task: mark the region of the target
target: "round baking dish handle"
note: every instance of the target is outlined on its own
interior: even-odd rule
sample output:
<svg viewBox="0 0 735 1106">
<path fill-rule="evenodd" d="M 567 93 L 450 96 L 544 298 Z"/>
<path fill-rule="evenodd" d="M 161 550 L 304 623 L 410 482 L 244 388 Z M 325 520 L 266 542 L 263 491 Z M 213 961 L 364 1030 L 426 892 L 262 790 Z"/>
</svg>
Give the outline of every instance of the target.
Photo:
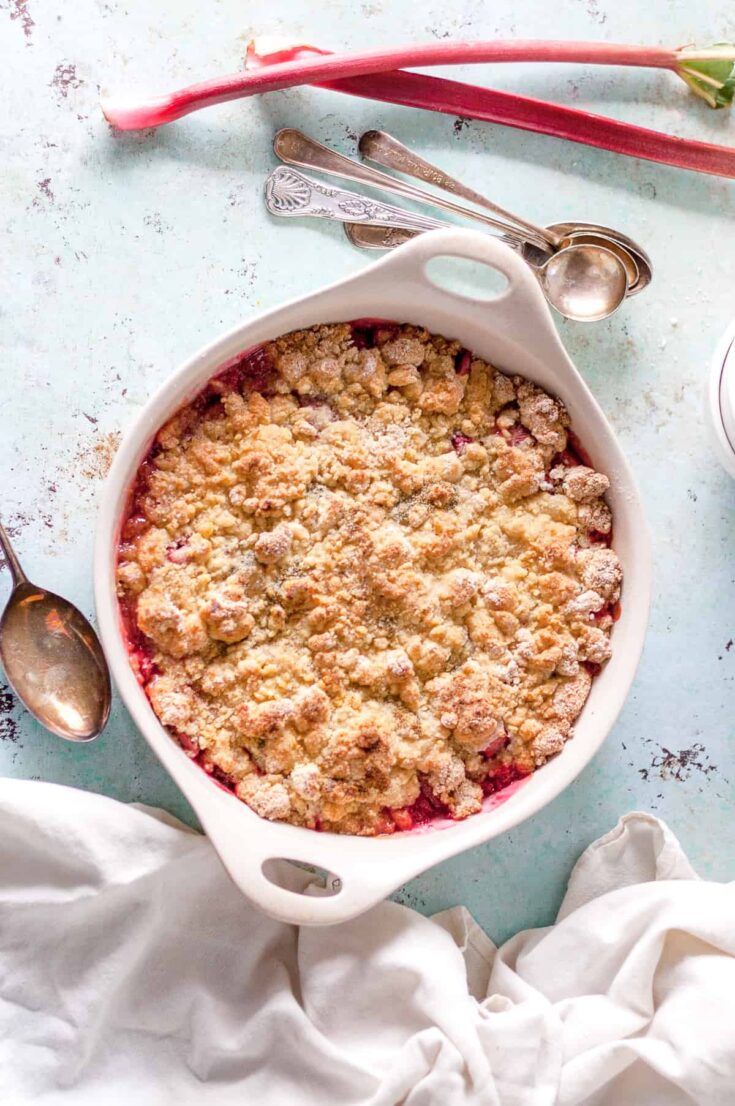
<svg viewBox="0 0 735 1106">
<path fill-rule="evenodd" d="M 360 873 L 359 880 L 351 873 L 328 873 L 324 889 L 305 881 L 308 891 L 292 890 L 271 879 L 266 873 L 269 866 L 291 862 L 307 868 L 314 868 L 316 863 L 307 859 L 308 850 L 295 850 L 286 846 L 279 852 L 275 847 L 253 850 L 246 846 L 247 855 L 235 855 L 220 843 L 217 847 L 233 879 L 247 897 L 271 917 L 289 924 L 312 926 L 337 924 L 355 917 L 382 901 L 404 881 L 393 865 L 385 864 L 370 870 L 373 866 L 359 865 Z M 301 882 L 294 871 L 294 882 Z M 407 872 L 405 878 L 409 878 L 411 873 Z"/>
<path fill-rule="evenodd" d="M 458 308 L 471 316 L 480 311 L 495 325 L 542 358 L 562 348 L 549 306 L 529 264 L 512 248 L 498 238 L 485 233 L 458 228 L 426 232 L 400 247 L 375 268 L 384 266 L 384 274 L 401 283 L 403 292 L 406 285 L 413 285 L 422 303 L 429 298 L 437 305 L 456 313 Z M 500 272 L 508 282 L 507 287 L 491 298 L 477 297 L 440 286 L 426 270 L 431 261 L 442 257 L 457 258 L 481 263 Z"/>
</svg>

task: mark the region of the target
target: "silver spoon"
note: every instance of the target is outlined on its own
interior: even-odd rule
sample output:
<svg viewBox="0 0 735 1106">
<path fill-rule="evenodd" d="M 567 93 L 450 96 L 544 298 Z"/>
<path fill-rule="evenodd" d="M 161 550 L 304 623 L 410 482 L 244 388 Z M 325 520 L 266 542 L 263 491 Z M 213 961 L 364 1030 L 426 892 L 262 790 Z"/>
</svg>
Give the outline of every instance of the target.
<svg viewBox="0 0 735 1106">
<path fill-rule="evenodd" d="M 285 128 L 278 131 L 274 137 L 273 148 L 277 157 L 287 164 L 313 170 L 354 182 L 366 184 L 417 202 L 440 208 L 461 216 L 475 220 L 520 240 L 527 241 L 538 249 L 549 252 L 549 243 L 546 236 L 535 230 L 520 230 L 515 226 L 484 215 L 421 189 L 346 157 L 311 138 L 294 128 Z"/>
<path fill-rule="evenodd" d="M 639 290 L 640 274 L 636 259 L 626 246 L 613 237 L 615 232 L 593 233 L 575 224 L 564 224 L 564 230 L 537 227 L 499 207 L 423 159 L 385 132 L 374 131 L 366 132 L 361 139 L 361 150 L 364 155 L 397 170 L 409 173 L 507 215 L 529 229 L 519 231 L 516 227 L 449 201 L 348 158 L 311 138 L 295 128 L 283 128 L 276 133 L 273 144 L 274 152 L 285 163 L 360 182 L 403 196 L 414 201 L 439 207 L 502 231 L 506 240 L 519 239 L 525 244 L 525 256 L 533 265 L 541 265 L 552 247 L 558 249 L 577 244 L 605 249 L 619 257 L 626 270 L 629 289 Z M 646 284 L 650 282 L 650 268 Z"/>
<path fill-rule="evenodd" d="M 13 590 L 0 620 L 0 657 L 9 683 L 18 697 L 37 720 L 52 733 L 73 742 L 85 742 L 97 737 L 106 724 L 110 713 L 111 693 L 109 671 L 100 644 L 92 627 L 77 608 L 68 601 L 31 583 L 23 571 L 5 530 L 0 523 L 0 544 L 13 580 Z"/>
<path fill-rule="evenodd" d="M 369 130 L 360 137 L 358 149 L 363 158 L 436 186 L 450 193 L 461 197 L 511 221 L 535 237 L 539 238 L 553 248 L 559 248 L 562 236 L 553 230 L 541 227 L 507 210 L 470 188 L 435 165 L 427 161 L 389 134 L 378 130 Z"/>
<path fill-rule="evenodd" d="M 621 260 L 611 252 L 598 246 L 574 245 L 551 255 L 542 265 L 531 267 L 536 273 L 548 302 L 561 314 L 567 318 L 582 322 L 599 320 L 614 312 L 625 297 L 627 290 L 626 272 Z M 419 231 L 452 226 L 447 223 L 407 211 L 396 206 L 376 201 L 351 191 L 328 186 L 286 166 L 280 166 L 267 177 L 265 194 L 266 206 L 272 214 L 289 217 L 310 216 L 340 221 L 344 223 L 397 228 L 402 230 Z"/>
<path fill-rule="evenodd" d="M 516 223 L 530 233 L 542 238 L 555 249 L 565 248 L 581 237 L 588 246 L 597 245 L 617 254 L 627 269 L 630 294 L 637 293 L 649 284 L 652 277 L 651 259 L 632 239 L 610 228 L 584 223 L 571 222 L 554 224 L 543 228 L 501 207 L 426 160 L 386 132 L 372 130 L 364 133 L 359 142 L 359 150 L 363 157 L 382 166 L 426 182 L 494 212 Z M 531 242 L 524 252 L 532 260 L 539 260 Z"/>
</svg>

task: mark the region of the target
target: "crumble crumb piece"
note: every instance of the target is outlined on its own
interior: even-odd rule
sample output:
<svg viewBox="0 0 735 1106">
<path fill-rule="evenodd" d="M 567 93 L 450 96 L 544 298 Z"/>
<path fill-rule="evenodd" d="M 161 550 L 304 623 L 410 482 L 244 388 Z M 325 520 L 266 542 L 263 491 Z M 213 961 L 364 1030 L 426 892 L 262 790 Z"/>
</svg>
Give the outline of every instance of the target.
<svg viewBox="0 0 735 1106">
<path fill-rule="evenodd" d="M 603 495 L 609 488 L 609 480 L 604 474 L 599 473 L 584 465 L 578 465 L 570 467 L 559 466 L 553 469 L 550 474 L 552 479 L 561 482 L 563 492 L 571 499 L 579 503 L 597 499 Z"/>
</svg>

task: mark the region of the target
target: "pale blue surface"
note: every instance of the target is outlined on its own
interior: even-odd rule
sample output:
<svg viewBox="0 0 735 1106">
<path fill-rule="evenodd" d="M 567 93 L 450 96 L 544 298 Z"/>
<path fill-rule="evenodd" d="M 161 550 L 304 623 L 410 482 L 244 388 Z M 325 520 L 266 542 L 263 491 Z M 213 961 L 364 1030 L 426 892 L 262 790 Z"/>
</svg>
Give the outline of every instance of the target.
<svg viewBox="0 0 735 1106">
<path fill-rule="evenodd" d="M 352 155 L 361 129 L 383 126 L 507 204 L 542 222 L 576 216 L 615 225 L 639 238 L 655 259 L 656 283 L 606 324 L 561 327 L 566 345 L 620 434 L 641 484 L 655 537 L 655 597 L 648 643 L 632 696 L 603 750 L 572 787 L 531 822 L 414 880 L 400 897 L 426 913 L 463 901 L 495 938 L 552 919 L 571 865 L 585 845 L 633 807 L 653 811 L 670 821 L 701 874 L 728 880 L 735 876 L 733 708 L 735 670 L 733 572 L 735 486 L 716 465 L 702 425 L 702 385 L 710 352 L 735 311 L 732 241 L 735 185 L 515 131 L 378 105 L 316 90 L 293 91 L 215 108 L 155 133 L 113 137 L 96 107 L 99 87 L 156 90 L 237 68 L 250 33 L 292 34 L 334 48 L 446 37 L 560 37 L 677 43 L 735 38 L 732 7 L 710 0 L 692 2 L 582 0 L 553 6 L 530 0 L 499 4 L 455 0 L 421 6 L 407 0 L 326 3 L 165 0 L 1 1 L 2 163 L 0 207 L 7 222 L 3 253 L 1 512 L 16 529 L 18 547 L 33 577 L 70 596 L 91 614 L 91 549 L 100 468 L 109 437 L 125 427 L 155 386 L 198 346 L 242 318 L 366 264 L 333 226 L 272 222 L 263 211 L 261 191 L 275 128 L 295 124 Z M 71 747 L 44 733 L 22 712 L 4 713 L 0 696 L 0 770 L 9 775 L 53 780 L 164 806 L 186 818 L 191 812 L 117 703 L 105 737 L 91 747 Z M 473 78 L 715 141 L 735 142 L 735 120 L 699 105 L 667 74 L 526 66 L 476 70 Z"/>
</svg>

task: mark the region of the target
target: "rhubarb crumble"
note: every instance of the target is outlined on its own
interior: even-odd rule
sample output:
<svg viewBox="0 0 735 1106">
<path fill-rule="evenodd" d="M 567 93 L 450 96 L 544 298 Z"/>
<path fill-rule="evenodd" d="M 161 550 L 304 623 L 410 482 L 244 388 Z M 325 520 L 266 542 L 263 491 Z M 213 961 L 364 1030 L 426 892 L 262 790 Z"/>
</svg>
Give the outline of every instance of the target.
<svg viewBox="0 0 735 1106">
<path fill-rule="evenodd" d="M 406 829 L 439 816 L 461 819 L 480 810 L 485 797 L 526 776 L 564 747 L 600 667 L 608 660 L 621 583 L 621 565 L 610 544 L 613 519 L 604 498 L 609 479 L 594 469 L 572 435 L 562 402 L 525 379 L 503 374 L 453 341 L 414 326 L 363 320 L 296 331 L 251 350 L 221 370 L 202 393 L 161 428 L 137 478 L 121 539 L 117 582 L 132 664 L 161 723 L 210 774 L 264 818 L 340 833 L 374 835 Z"/>
</svg>

